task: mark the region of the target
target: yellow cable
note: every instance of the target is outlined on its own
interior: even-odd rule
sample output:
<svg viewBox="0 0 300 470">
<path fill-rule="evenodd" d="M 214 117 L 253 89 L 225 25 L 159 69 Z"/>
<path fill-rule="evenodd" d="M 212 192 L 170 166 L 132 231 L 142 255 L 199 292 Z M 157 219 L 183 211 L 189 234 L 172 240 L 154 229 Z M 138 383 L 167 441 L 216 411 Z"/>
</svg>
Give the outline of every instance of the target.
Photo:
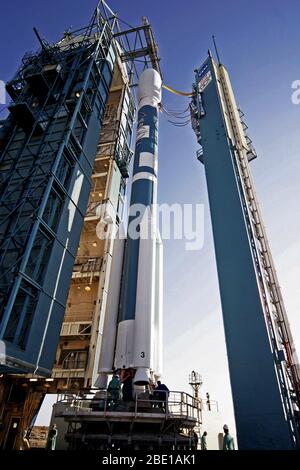
<svg viewBox="0 0 300 470">
<path fill-rule="evenodd" d="M 171 87 L 164 84 L 163 83 L 162 87 L 167 90 L 174 94 L 183 96 L 187 96 L 188 97 L 193 96 L 193 93 L 182 92 L 174 89 Z"/>
</svg>

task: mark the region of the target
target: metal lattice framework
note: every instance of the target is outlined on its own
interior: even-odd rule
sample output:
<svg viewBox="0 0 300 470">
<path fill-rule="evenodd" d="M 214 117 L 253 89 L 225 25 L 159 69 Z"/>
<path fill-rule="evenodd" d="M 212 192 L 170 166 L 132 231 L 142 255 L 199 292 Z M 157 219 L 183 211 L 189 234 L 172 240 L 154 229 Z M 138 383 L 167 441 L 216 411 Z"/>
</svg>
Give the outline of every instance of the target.
<svg viewBox="0 0 300 470">
<path fill-rule="evenodd" d="M 161 74 L 160 63 L 158 56 L 158 47 L 155 42 L 151 26 L 146 17 L 143 17 L 141 26 L 134 27 L 119 18 L 108 6 L 105 1 L 101 0 L 97 7 L 98 15 L 101 15 L 111 25 L 111 29 L 121 48 L 120 55 L 122 61 L 126 63 L 129 70 L 129 76 L 133 78 L 137 79 L 142 70 L 150 66 L 156 70 Z"/>
<path fill-rule="evenodd" d="M 24 252 L 24 248 L 30 239 L 31 248 L 37 228 L 33 231 L 32 226 L 43 225 L 43 212 L 47 199 L 50 195 L 49 172 L 53 175 L 53 190 L 63 202 L 64 194 L 56 175 L 61 165 L 60 160 L 67 160 L 71 166 L 81 152 L 81 143 L 88 128 L 87 122 L 92 111 L 92 105 L 94 94 L 99 93 L 98 86 L 101 77 L 97 75 L 97 64 L 107 59 L 111 46 L 115 56 L 125 64 L 130 86 L 134 85 L 141 71 L 150 64 L 158 69 L 157 49 L 154 43 L 151 28 L 147 21 L 140 27 L 121 30 L 120 21 L 104 1 L 100 1 L 88 26 L 74 31 L 67 31 L 61 40 L 54 44 L 49 44 L 34 30 L 41 47 L 37 53 L 24 55 L 21 66 L 15 76 L 7 85 L 7 89 L 13 100 L 9 108 L 10 114 L 1 128 L 0 154 L 1 176 L 0 202 L 2 210 L 0 232 L 0 245 L 2 265 L 0 281 L 2 286 L 0 299 L 3 309 L 6 305 L 9 293 L 13 290 L 17 291 L 19 286 L 13 287 L 13 279 L 18 271 L 22 270 L 24 276 L 31 249 L 29 245 Z M 117 145 L 118 153 L 116 159 L 122 173 L 128 177 L 127 169 L 132 153 L 129 148 L 124 149 Z M 49 227 L 45 227 L 46 238 L 50 240 L 53 235 Z M 1 330 L 3 335 L 7 327 L 7 321 L 3 318 Z M 28 295 L 34 298 L 34 293 L 26 288 Z M 32 222 L 37 218 L 41 219 L 38 224 Z M 46 197 L 43 187 L 48 188 Z"/>
<path fill-rule="evenodd" d="M 1 266 L 0 284 L 1 290 L 0 321 L 1 337 L 25 350 L 36 304 L 43 290 L 44 274 L 48 268 L 46 259 L 55 245 L 59 221 L 58 216 L 70 196 L 69 184 L 78 167 L 86 177 L 85 184 L 89 185 L 94 155 L 86 154 L 85 145 L 96 148 L 112 75 L 113 61 L 117 54 L 111 29 L 107 22 L 94 18 L 91 23 L 78 34 L 66 33 L 61 41 L 51 46 L 39 38 L 41 48 L 36 54 L 26 54 L 16 75 L 7 85 L 7 89 L 13 100 L 9 107 L 10 115 L 5 122 L 0 154 L 1 174 L 0 202 L 1 206 L 0 238 Z M 93 113 L 99 117 L 91 120 Z M 26 304 L 20 311 L 20 304 Z"/>
</svg>

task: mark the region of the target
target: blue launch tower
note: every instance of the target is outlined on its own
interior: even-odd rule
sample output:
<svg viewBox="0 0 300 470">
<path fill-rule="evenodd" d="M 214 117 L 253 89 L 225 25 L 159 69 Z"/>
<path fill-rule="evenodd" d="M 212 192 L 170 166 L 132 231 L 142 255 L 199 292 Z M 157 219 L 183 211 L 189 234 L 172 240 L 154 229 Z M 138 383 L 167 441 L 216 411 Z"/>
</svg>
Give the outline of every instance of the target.
<svg viewBox="0 0 300 470">
<path fill-rule="evenodd" d="M 17 73 L 7 85 L 7 90 L 12 99 L 7 119 L 0 123 L 0 335 L 0 372 L 32 373 L 50 376 L 58 341 L 74 262 L 90 193 L 92 171 L 96 153 L 104 110 L 107 100 L 117 53 L 109 22 L 98 22 L 96 12 L 88 27 L 71 34 L 66 32 L 61 41 L 53 45 L 47 44 L 39 38 L 41 47 L 37 53 L 25 55 Z"/>
<path fill-rule="evenodd" d="M 250 174 L 249 163 L 256 155 L 235 102 L 227 70 L 210 56 L 196 72 L 193 101 L 191 105 L 193 127 L 201 147 L 197 158 L 204 164 L 208 191 L 220 292 L 238 439 L 239 449 L 289 449 L 299 446 L 297 415 L 299 410 L 299 366 L 271 255 L 263 225 Z"/>
</svg>

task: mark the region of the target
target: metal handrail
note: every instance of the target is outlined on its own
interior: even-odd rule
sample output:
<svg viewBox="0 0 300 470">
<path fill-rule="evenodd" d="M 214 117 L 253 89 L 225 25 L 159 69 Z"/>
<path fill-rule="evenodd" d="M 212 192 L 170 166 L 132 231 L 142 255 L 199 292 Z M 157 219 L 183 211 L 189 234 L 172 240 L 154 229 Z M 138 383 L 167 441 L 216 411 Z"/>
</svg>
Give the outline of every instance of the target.
<svg viewBox="0 0 300 470">
<path fill-rule="evenodd" d="M 91 322 L 93 318 L 94 313 L 94 309 L 86 310 L 83 309 L 79 310 L 74 310 L 70 309 L 65 311 L 65 315 L 64 318 L 63 323 L 87 322 Z"/>
<path fill-rule="evenodd" d="M 141 413 L 156 413 L 167 418 L 173 418 L 175 417 L 187 419 L 192 419 L 199 423 L 201 420 L 202 401 L 195 398 L 185 392 L 177 391 L 172 391 L 168 392 L 160 391 L 158 392 L 168 395 L 166 399 L 154 399 L 153 396 L 146 399 L 141 398 L 137 395 L 132 403 L 131 409 L 118 408 L 118 405 L 125 403 L 120 399 L 115 400 L 117 404 L 113 407 L 112 403 L 114 400 L 109 391 L 102 389 L 96 393 L 104 396 L 96 397 L 96 394 L 88 393 L 83 396 L 73 397 L 71 405 L 68 409 L 73 408 L 76 414 L 81 411 L 98 412 L 103 412 L 105 417 L 108 412 L 132 412 L 135 418 Z M 69 403 L 68 395 L 59 401 Z"/>
<path fill-rule="evenodd" d="M 110 199 L 106 198 L 102 198 L 104 199 L 99 199 L 94 201 L 90 201 L 87 208 L 85 216 L 86 217 L 93 215 L 97 216 L 98 208 L 102 205 L 104 204 Z"/>
<path fill-rule="evenodd" d="M 87 364 L 87 361 L 85 360 L 70 360 L 68 361 L 63 361 L 62 368 L 62 370 L 70 370 L 85 369 Z"/>
<path fill-rule="evenodd" d="M 73 272 L 77 272 L 82 273 L 99 271 L 101 267 L 101 265 L 102 257 L 77 256 L 75 259 L 74 268 L 73 267 Z M 79 265 L 80 269 L 79 271 L 75 268 Z"/>
</svg>

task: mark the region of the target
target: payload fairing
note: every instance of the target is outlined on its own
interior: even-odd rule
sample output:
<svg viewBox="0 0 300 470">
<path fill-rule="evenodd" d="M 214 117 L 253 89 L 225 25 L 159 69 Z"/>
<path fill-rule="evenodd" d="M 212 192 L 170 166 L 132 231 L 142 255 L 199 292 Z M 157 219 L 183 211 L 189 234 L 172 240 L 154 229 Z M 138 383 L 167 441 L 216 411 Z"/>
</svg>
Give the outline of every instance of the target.
<svg viewBox="0 0 300 470">
<path fill-rule="evenodd" d="M 147 69 L 140 75 L 138 93 L 138 123 L 137 130 L 127 237 L 125 242 L 118 234 L 115 241 L 106 313 L 104 323 L 99 365 L 99 378 L 95 386 L 105 389 L 107 382 L 107 375 L 114 370 L 134 369 L 135 373 L 133 381 L 137 385 L 147 385 L 151 377 L 156 379 L 161 376 L 162 355 L 162 243 L 158 232 L 156 208 L 157 203 L 158 119 L 159 105 L 161 101 L 161 77 L 155 69 Z"/>
</svg>

